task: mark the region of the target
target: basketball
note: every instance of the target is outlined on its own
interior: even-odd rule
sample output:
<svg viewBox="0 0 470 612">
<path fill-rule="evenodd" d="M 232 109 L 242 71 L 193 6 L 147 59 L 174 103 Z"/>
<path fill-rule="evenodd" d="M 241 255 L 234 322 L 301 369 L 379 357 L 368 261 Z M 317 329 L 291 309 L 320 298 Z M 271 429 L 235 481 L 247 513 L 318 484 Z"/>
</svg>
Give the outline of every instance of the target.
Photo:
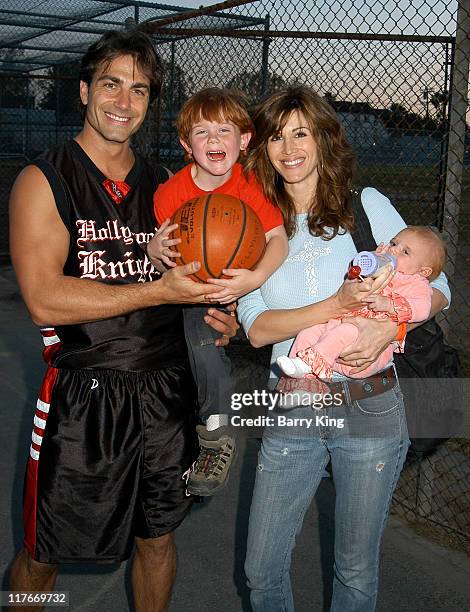
<svg viewBox="0 0 470 612">
<path fill-rule="evenodd" d="M 239 268 L 252 269 L 263 255 L 266 243 L 264 229 L 257 215 L 247 204 L 232 196 L 221 194 L 208 194 L 191 200 L 182 205 L 172 217 L 171 224 L 178 224 L 178 228 L 170 234 L 170 238 L 181 238 L 181 243 L 173 247 L 174 251 L 179 251 L 182 256 L 174 260 L 179 266 L 198 260 L 201 264 L 201 269 L 190 277 L 202 283 L 209 278 L 224 278 L 222 270 L 228 268 Z"/>
</svg>

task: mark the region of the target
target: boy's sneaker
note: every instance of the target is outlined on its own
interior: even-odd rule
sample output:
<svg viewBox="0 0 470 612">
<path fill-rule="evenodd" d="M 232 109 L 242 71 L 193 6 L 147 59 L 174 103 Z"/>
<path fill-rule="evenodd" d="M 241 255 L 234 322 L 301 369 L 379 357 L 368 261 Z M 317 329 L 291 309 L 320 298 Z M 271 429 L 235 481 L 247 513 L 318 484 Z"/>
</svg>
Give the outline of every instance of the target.
<svg viewBox="0 0 470 612">
<path fill-rule="evenodd" d="M 235 457 L 235 439 L 229 435 L 230 431 L 228 427 L 221 427 L 212 431 L 207 431 L 206 426 L 200 425 L 196 427 L 199 438 L 200 452 L 193 470 L 188 478 L 187 489 L 188 493 L 200 496 L 211 496 L 224 486 L 228 480 L 228 473 Z"/>
</svg>

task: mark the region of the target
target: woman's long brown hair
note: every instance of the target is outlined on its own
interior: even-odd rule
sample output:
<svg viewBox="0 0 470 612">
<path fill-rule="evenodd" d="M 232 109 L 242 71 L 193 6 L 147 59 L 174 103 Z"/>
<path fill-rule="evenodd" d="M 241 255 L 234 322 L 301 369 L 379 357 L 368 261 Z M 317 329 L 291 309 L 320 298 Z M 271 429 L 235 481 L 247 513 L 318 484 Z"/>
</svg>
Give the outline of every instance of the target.
<svg viewBox="0 0 470 612">
<path fill-rule="evenodd" d="M 308 203 L 308 225 L 310 233 L 328 240 L 340 233 L 354 230 L 354 220 L 350 205 L 350 192 L 355 155 L 346 138 L 344 129 L 330 105 L 313 90 L 304 86 L 297 86 L 274 93 L 256 107 L 253 116 L 255 127 L 255 134 L 250 143 L 245 164 L 246 172 L 253 171 L 267 198 L 279 207 L 283 215 L 287 234 L 290 239 L 296 230 L 295 210 L 294 203 L 285 188 L 282 178 L 276 171 L 270 161 L 267 152 L 267 145 L 270 138 L 280 133 L 293 112 L 297 111 L 303 114 L 311 131 L 317 146 L 318 166 L 318 181 L 315 195 L 312 202 Z"/>
</svg>

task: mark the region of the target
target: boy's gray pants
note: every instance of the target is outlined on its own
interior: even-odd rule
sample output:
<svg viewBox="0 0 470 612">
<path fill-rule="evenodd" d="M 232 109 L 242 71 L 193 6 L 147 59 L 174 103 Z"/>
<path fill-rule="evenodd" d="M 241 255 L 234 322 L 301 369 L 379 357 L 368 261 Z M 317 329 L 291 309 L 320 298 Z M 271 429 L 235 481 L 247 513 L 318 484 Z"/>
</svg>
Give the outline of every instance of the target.
<svg viewBox="0 0 470 612">
<path fill-rule="evenodd" d="M 234 390 L 234 380 L 231 363 L 223 347 L 217 347 L 214 343 L 215 339 L 220 338 L 220 333 L 215 330 L 204 321 L 204 317 L 207 313 L 208 305 L 203 306 L 184 306 L 183 311 L 185 335 L 191 367 L 198 391 L 199 416 L 204 423 L 211 414 L 225 414 L 229 417 L 232 412 L 231 407 L 231 397 Z"/>
</svg>

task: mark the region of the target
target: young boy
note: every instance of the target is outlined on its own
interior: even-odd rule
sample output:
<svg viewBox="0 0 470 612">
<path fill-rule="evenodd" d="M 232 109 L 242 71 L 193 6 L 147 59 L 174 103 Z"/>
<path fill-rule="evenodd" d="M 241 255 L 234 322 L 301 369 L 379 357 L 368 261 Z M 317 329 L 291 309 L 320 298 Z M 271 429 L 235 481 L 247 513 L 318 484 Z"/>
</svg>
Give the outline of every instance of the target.
<svg viewBox="0 0 470 612">
<path fill-rule="evenodd" d="M 218 303 L 228 304 L 262 285 L 265 281 L 280 265 L 287 255 L 288 246 L 281 213 L 264 196 L 261 188 L 251 175 L 245 176 L 238 161 L 241 153 L 246 150 L 254 128 L 241 95 L 227 89 L 209 88 L 196 93 L 185 103 L 176 121 L 179 139 L 191 162 L 158 188 L 154 196 L 154 209 L 160 229 L 147 247 L 147 252 L 153 263 L 160 271 L 177 264 L 172 260 L 179 255 L 168 248 L 180 242 L 167 238 L 176 225 L 169 226 L 169 218 L 186 201 L 210 192 L 231 195 L 245 202 L 256 212 L 264 227 L 267 245 L 264 255 L 254 270 L 236 269 L 224 270 L 224 274 L 231 277 L 216 296 Z M 198 386 L 198 395 L 201 419 L 206 421 L 206 426 L 197 426 L 200 445 L 200 455 L 189 477 L 187 489 L 189 493 L 200 495 L 212 495 L 224 484 L 235 453 L 235 442 L 228 427 L 228 415 L 232 386 L 231 365 L 223 349 L 214 345 L 214 335 L 204 321 L 205 310 L 201 307 L 184 308 L 185 333 L 194 377 Z"/>
<path fill-rule="evenodd" d="M 343 316 L 341 320 L 333 319 L 324 324 L 315 325 L 303 330 L 297 335 L 289 356 L 280 356 L 276 362 L 284 374 L 292 378 L 317 378 L 330 381 L 334 372 L 350 377 L 364 378 L 382 370 L 391 362 L 394 351 L 402 350 L 405 336 L 400 343 L 391 343 L 368 368 L 357 374 L 351 374 L 351 366 L 340 365 L 336 360 L 346 347 L 354 343 L 358 335 L 357 327 L 347 321 L 347 316 L 362 316 L 368 318 L 383 318 L 388 317 L 400 324 L 408 322 L 423 322 L 429 317 L 431 307 L 432 289 L 429 283 L 439 275 L 445 264 L 446 251 L 444 241 L 429 228 L 424 226 L 410 226 L 397 234 L 387 246 L 379 245 L 376 252 L 392 254 L 396 261 L 396 274 L 380 294 L 367 297 L 363 308 Z M 291 390 L 296 386 L 282 378 L 278 389 Z"/>
</svg>

